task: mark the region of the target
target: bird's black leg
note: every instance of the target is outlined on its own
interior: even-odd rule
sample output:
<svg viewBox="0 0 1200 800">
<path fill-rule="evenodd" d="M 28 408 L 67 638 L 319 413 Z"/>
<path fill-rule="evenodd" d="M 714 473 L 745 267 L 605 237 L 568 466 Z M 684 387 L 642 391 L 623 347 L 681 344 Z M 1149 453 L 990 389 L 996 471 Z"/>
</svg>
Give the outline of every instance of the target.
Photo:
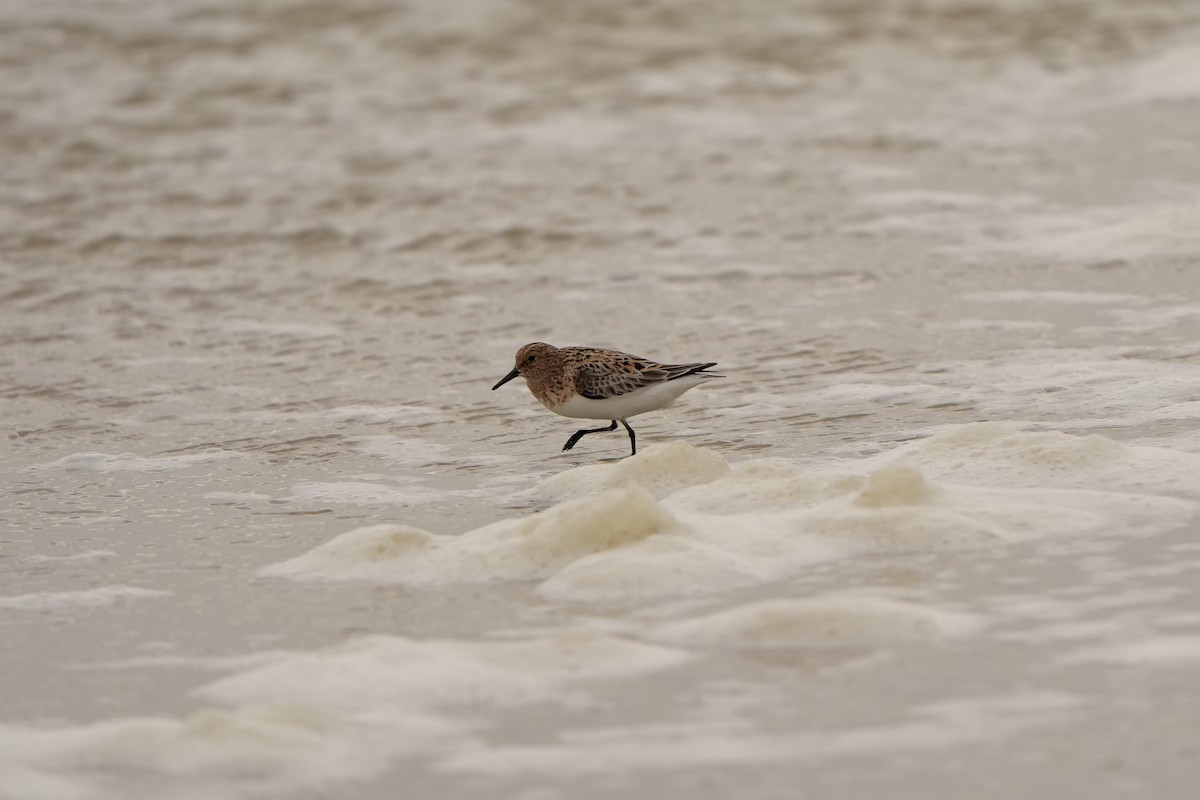
<svg viewBox="0 0 1200 800">
<path fill-rule="evenodd" d="M 583 429 L 578 431 L 571 436 L 563 447 L 564 452 L 572 449 L 581 437 L 588 434 L 598 432 L 604 432 L 616 430 L 617 426 L 617 420 L 612 420 L 612 424 L 608 427 L 592 429 Z"/>
<path fill-rule="evenodd" d="M 625 419 L 620 419 L 621 422 L 628 431 L 632 450 L 631 455 L 636 455 L 636 436 L 634 430 L 629 425 Z M 613 423 L 613 430 L 616 426 L 616 420 Z"/>
</svg>

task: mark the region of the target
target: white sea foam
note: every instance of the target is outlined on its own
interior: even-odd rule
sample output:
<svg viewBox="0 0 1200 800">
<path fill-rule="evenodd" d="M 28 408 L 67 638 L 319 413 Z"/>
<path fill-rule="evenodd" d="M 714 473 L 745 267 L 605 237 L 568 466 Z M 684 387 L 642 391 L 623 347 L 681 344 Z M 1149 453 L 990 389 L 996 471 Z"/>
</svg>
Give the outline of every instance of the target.
<svg viewBox="0 0 1200 800">
<path fill-rule="evenodd" d="M 205 494 L 203 499 L 233 502 L 255 502 L 268 501 L 273 498 L 269 495 L 252 492 L 230 492 L 220 491 Z"/>
<path fill-rule="evenodd" d="M 50 470 L 100 472 L 162 472 L 206 465 L 224 460 L 240 458 L 244 455 L 235 451 L 214 450 L 201 453 L 146 457 L 132 453 L 110 454 L 96 452 L 72 454 L 56 460 L 27 468 L 31 471 Z"/>
<path fill-rule="evenodd" d="M 1091 662 L 1132 667 L 1143 666 L 1173 666 L 1193 668 L 1200 663 L 1200 636 L 1189 635 L 1134 637 L 1126 641 L 1082 649 L 1067 654 L 1058 659 L 1062 663 Z"/>
<path fill-rule="evenodd" d="M 847 381 L 803 393 L 803 401 L 810 406 L 835 406 L 848 403 L 870 404 L 875 403 L 930 405 L 960 402 L 964 399 L 962 393 L 954 389 L 925 383 L 893 384 Z"/>
<path fill-rule="evenodd" d="M 456 537 L 437 536 L 408 526 L 380 525 L 353 530 L 299 557 L 264 569 L 262 574 L 307 579 L 359 580 L 417 585 L 490 582 L 501 580 L 529 580 L 547 577 L 574 561 L 645 538 L 678 525 L 643 489 L 629 487 L 566 503 L 522 519 L 495 523 Z M 404 575 L 397 581 L 398 568 Z"/>
<path fill-rule="evenodd" d="M 1200 72 L 1200 40 L 1194 38 L 1189 41 L 1183 41 L 1133 65 L 1122 65 L 1116 79 L 1121 88 L 1117 95 L 1124 102 L 1167 101 L 1192 101 L 1200 97 L 1200 82 L 1196 77 Z"/>
<path fill-rule="evenodd" d="M 68 608 L 91 607 L 110 605 L 121 600 L 165 596 L 168 592 L 117 584 L 85 590 L 58 592 L 41 592 L 10 596 L 0 596 L 0 609 L 35 611 Z"/>
<path fill-rule="evenodd" d="M 929 330 L 984 330 L 1007 331 L 1047 331 L 1055 328 L 1055 323 L 1029 320 L 991 319 L 960 319 L 947 322 L 927 322 L 924 327 Z"/>
<path fill-rule="evenodd" d="M 864 199 L 867 204 L 885 207 L 912 209 L 979 209 L 987 211 L 1000 207 L 1007 207 L 1028 205 L 1033 202 L 1033 198 L 1022 196 L 1000 196 L 933 190 L 894 190 L 867 195 Z"/>
<path fill-rule="evenodd" d="M 947 402 L 969 405 L 990 418 L 1021 419 L 1033 414 L 1039 419 L 1054 419 L 1054 426 L 1062 429 L 1128 426 L 1174 420 L 1194 420 L 1200 412 L 1200 366 L 1132 358 L 1117 350 L 1108 357 L 1095 350 L 1041 349 L 1012 353 L 1003 360 L 989 361 L 964 360 L 940 362 L 938 372 L 929 376 L 930 386 L 910 383 L 895 387 L 875 376 L 848 374 L 841 376 L 850 389 L 834 386 L 792 396 L 757 393 L 750 397 L 761 404 L 786 408 L 809 407 L 814 403 L 867 404 L 878 398 L 927 406 Z M 1168 450 L 1159 454 L 1169 459 Z"/>
<path fill-rule="evenodd" d="M 273 322 L 249 319 L 222 320 L 216 326 L 221 330 L 232 332 L 300 339 L 316 339 L 342 335 L 342 330 L 336 326 L 309 322 Z"/>
<path fill-rule="evenodd" d="M 972 407 L 983 417 L 1011 420 L 1038 419 L 1042 426 L 1063 429 L 1134 426 L 1138 424 L 1197 419 L 1200 412 L 1200 366 L 1176 359 L 1146 358 L 1132 348 L 1050 349 L 1037 348 L 1007 353 L 1003 359 L 949 360 L 934 363 L 922 374 L 893 382 L 888 376 L 864 372 L 841 372 L 830 384 L 802 392 L 749 391 L 742 397 L 747 403 L 729 412 L 734 419 L 776 417 L 786 410 L 796 409 L 811 413 L 875 412 L 878 402 L 930 408 L 944 404 Z M 1146 315 L 1138 318 L 1152 325 L 1164 320 Z M 1181 348 L 1181 357 L 1192 351 Z"/>
<path fill-rule="evenodd" d="M 119 524 L 127 522 L 126 518 L 116 516 L 100 515 L 72 515 L 61 520 L 61 524 L 68 525 L 86 526 Z"/>
<path fill-rule="evenodd" d="M 385 435 L 362 438 L 357 442 L 357 449 L 366 454 L 377 457 L 392 464 L 408 466 L 427 466 L 446 458 L 446 446 L 409 437 Z"/>
<path fill-rule="evenodd" d="M 787 578 L 816 563 L 867 553 L 926 552 L 987 547 L 1042 538 L 1093 535 L 1114 531 L 1146 533 L 1168 530 L 1196 513 L 1196 502 L 1149 493 L 1162 482 L 1184 491 L 1183 481 L 1171 482 L 1180 466 L 1200 467 L 1198 457 L 1148 447 L 1127 447 L 1102 437 L 1023 432 L 1009 426 L 982 424 L 958 427 L 883 455 L 816 468 L 778 459 L 751 460 L 728 467 L 716 456 L 682 446 L 654 447 L 621 462 L 574 469 L 542 485 L 550 495 L 585 494 L 540 512 L 448 537 L 402 526 L 384 525 L 356 529 L 294 559 L 264 569 L 264 574 L 307 580 L 359 580 L 402 585 L 443 585 L 533 580 L 544 597 L 569 601 L 636 602 L 643 598 L 705 594 Z"/>
<path fill-rule="evenodd" d="M 879 192 L 865 195 L 860 199 L 870 211 L 871 218 L 844 223 L 840 229 L 846 235 L 868 237 L 890 237 L 900 233 L 960 242 L 964 239 L 990 241 L 997 220 L 1029 213 L 1039 207 L 1036 198 L 1026 195 L 973 194 L 931 190 L 906 190 Z"/>
<path fill-rule="evenodd" d="M 678 441 L 657 449 L 653 458 L 637 459 L 624 459 L 614 464 L 586 465 L 562 472 L 538 484 L 530 494 L 541 499 L 560 500 L 591 494 L 603 490 L 637 485 L 658 499 L 686 487 L 709 482 L 728 473 L 729 467 L 721 456 L 714 452 L 697 448 L 684 441 Z"/>
<path fill-rule="evenodd" d="M 436 495 L 433 491 L 415 486 L 399 486 L 361 481 L 340 481 L 303 483 L 294 486 L 287 497 L 281 498 L 281 502 L 294 503 L 339 503 L 351 505 L 390 505 L 409 506 L 430 499 Z"/>
<path fill-rule="evenodd" d="M 1089 262 L 1191 256 L 1200 248 L 1200 204 L 1191 203 L 1179 205 L 1143 206 L 1097 210 L 1089 216 L 1076 219 L 1051 218 L 1048 214 L 1023 223 L 1025 230 L 1006 242 L 1005 247 L 1052 260 Z"/>
<path fill-rule="evenodd" d="M 953 427 L 929 439 L 904 445 L 890 452 L 869 459 L 867 463 L 909 465 L 936 479 L 979 486 L 1016 488 L 1029 485 L 1061 489 L 1088 489 L 1102 492 L 1143 493 L 1148 500 L 1153 495 L 1178 495 L 1200 499 L 1200 486 L 1193 477 L 1200 473 L 1200 456 L 1160 447 L 1123 444 L 1099 435 L 1076 436 L 1055 431 L 1025 432 L 1011 424 L 982 423 Z"/>
<path fill-rule="evenodd" d="M 165 717 L 121 718 L 78 726 L 46 728 L 0 724 L 0 768 L 17 771 L 25 785 L 45 784 L 58 791 L 48 798 L 110 798 L 93 779 L 97 771 L 136 773 L 151 780 L 170 778 L 174 797 L 242 796 L 244 792 L 279 792 L 294 788 L 320 786 L 332 780 L 367 777 L 386 762 L 379 752 L 381 747 L 366 737 L 358 737 L 351 722 L 322 709 L 304 705 L 202 710 L 181 718 Z M 445 723 L 414 718 L 409 722 L 412 740 L 430 739 L 446 734 Z M 389 751 L 420 743 L 396 738 Z"/>
<path fill-rule="evenodd" d="M 257 667 L 293 657 L 294 653 L 288 651 L 274 650 L 227 656 L 170 654 L 146 656 L 83 664 L 73 667 L 81 671 L 96 670 L 120 670 L 140 668 L 179 668 L 218 672 Z"/>
<path fill-rule="evenodd" d="M 523 641 L 495 641 L 417 640 L 385 635 L 358 638 L 333 648 L 278 661 L 210 684 L 198 693 L 205 698 L 233 704 L 313 703 L 348 714 L 373 715 L 381 710 L 426 711 L 473 704 L 516 705 L 553 698 L 574 682 L 635 676 L 678 666 L 692 658 L 686 651 L 597 634 L 566 634 Z"/>
<path fill-rule="evenodd" d="M 571 634 L 521 641 L 422 641 L 384 635 L 359 638 L 331 648 L 308 653 L 270 653 L 257 660 L 250 656 L 225 661 L 222 666 L 250 667 L 201 688 L 195 694 L 227 707 L 207 708 L 182 717 L 120 718 L 94 724 L 40 728 L 0 724 L 0 777 L 10 786 L 46 786 L 54 798 L 103 796 L 93 779 L 97 772 L 135 772 L 147 781 L 169 779 L 173 797 L 237 797 L 302 789 L 310 792 L 332 781 L 369 778 L 397 757 L 475 749 L 472 733 L 479 712 L 537 702 L 571 702 L 592 683 L 626 679 L 673 668 L 693 658 L 682 650 L 602 635 Z"/>
<path fill-rule="evenodd" d="M 337 407 L 321 413 L 330 420 L 375 423 L 386 423 L 399 426 L 421 425 L 435 423 L 445 419 L 445 414 L 439 410 L 423 406 L 403 405 L 374 406 L 369 405 L 352 405 Z"/>
<path fill-rule="evenodd" d="M 1053 291 L 1007 290 L 1002 291 L 972 292 L 964 295 L 964 299 L 977 302 L 1024 304 L 1029 303 L 1078 305 L 1142 305 L 1148 302 L 1147 298 L 1137 295 L 1125 293 L 1079 291 Z"/>
<path fill-rule="evenodd" d="M 646 632 L 651 639 L 691 646 L 724 646 L 742 648 L 779 648 L 825 646 L 859 646 L 893 642 L 916 641 L 969 634 L 980 627 L 980 622 L 969 615 L 884 597 L 849 593 L 832 593 L 814 597 L 765 600 L 733 607 L 704 616 L 661 624 Z"/>
<path fill-rule="evenodd" d="M 1115 310 L 1113 314 L 1118 321 L 1117 329 L 1145 333 L 1159 331 L 1183 324 L 1194 324 L 1200 321 L 1200 304 L 1171 304 L 1157 306 L 1152 308 L 1124 309 Z"/>
<path fill-rule="evenodd" d="M 698 721 L 673 726 L 653 725 L 567 731 L 556 744 L 499 746 L 462 753 L 441 761 L 444 770 L 503 775 L 530 773 L 553 775 L 557 778 L 608 773 L 624 774 L 631 770 L 653 770 L 823 761 L 842 758 L 871 758 L 886 753 L 939 750 L 961 744 L 998 739 L 1024 729 L 1061 720 L 1083 704 L 1076 696 L 1054 692 L 1028 692 L 1003 696 L 949 700 L 924 706 L 909 720 L 871 727 L 764 734 L 723 720 L 708 724 Z"/>
<path fill-rule="evenodd" d="M 38 554 L 27 556 L 21 560 L 30 563 L 79 562 L 101 560 L 116 556 L 115 552 L 108 550 L 97 549 L 58 555 Z"/>
</svg>

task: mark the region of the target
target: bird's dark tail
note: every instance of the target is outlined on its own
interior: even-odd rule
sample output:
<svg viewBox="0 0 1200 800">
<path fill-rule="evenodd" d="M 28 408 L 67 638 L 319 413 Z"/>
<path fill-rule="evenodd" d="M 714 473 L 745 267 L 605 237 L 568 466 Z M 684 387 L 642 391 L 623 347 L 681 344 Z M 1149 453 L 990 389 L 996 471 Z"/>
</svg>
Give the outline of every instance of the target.
<svg viewBox="0 0 1200 800">
<path fill-rule="evenodd" d="M 703 364 L 689 365 L 690 368 L 678 375 L 672 377 L 671 380 L 691 375 L 700 375 L 717 378 L 726 376 L 707 371 L 712 367 L 716 366 L 717 362 L 710 362 Z"/>
</svg>

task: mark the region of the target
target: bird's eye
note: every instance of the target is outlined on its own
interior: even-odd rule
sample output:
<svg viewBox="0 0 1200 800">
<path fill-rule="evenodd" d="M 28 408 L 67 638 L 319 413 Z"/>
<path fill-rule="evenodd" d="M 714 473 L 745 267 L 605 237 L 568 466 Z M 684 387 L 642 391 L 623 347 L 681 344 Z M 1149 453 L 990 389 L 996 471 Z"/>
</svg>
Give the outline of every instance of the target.
<svg viewBox="0 0 1200 800">
<path fill-rule="evenodd" d="M 527 357 L 526 361 L 530 363 L 534 362 L 536 359 L 536 355 L 531 354 Z"/>
</svg>

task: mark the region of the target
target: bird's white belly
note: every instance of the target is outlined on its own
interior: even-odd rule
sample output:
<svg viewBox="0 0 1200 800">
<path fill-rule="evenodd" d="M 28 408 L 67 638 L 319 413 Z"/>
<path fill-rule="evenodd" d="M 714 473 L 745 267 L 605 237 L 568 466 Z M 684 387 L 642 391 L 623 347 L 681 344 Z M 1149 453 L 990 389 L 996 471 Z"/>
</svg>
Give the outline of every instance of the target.
<svg viewBox="0 0 1200 800">
<path fill-rule="evenodd" d="M 576 395 L 558 406 L 549 407 L 551 411 L 563 416 L 575 418 L 612 420 L 621 419 L 667 407 L 686 391 L 707 380 L 709 376 L 687 376 L 676 380 L 643 387 L 619 396 L 601 399 L 591 399 Z"/>
</svg>

